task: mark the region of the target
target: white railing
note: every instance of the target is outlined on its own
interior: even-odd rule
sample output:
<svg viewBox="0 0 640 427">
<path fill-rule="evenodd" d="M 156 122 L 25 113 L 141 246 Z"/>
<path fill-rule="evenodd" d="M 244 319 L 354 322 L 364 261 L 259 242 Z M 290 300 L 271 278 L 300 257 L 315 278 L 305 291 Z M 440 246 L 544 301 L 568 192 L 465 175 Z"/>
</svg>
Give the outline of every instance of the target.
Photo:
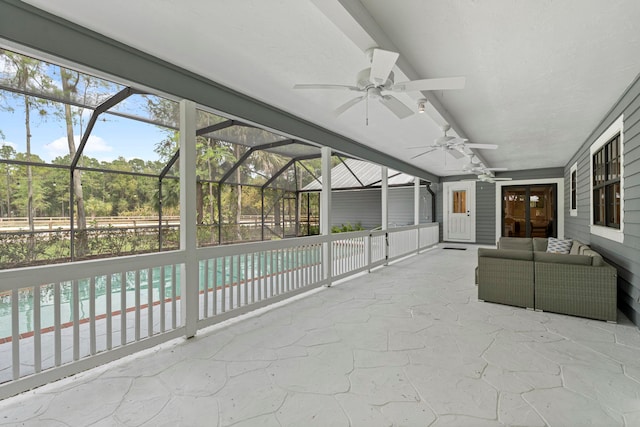
<svg viewBox="0 0 640 427">
<path fill-rule="evenodd" d="M 365 231 L 203 248 L 196 250 L 199 275 L 195 286 L 181 286 L 181 270 L 186 269 L 186 251 L 177 251 L 0 271 L 0 399 L 113 360 L 186 334 L 185 324 L 191 321 L 201 328 L 312 289 L 382 265 L 434 245 L 438 242 L 438 223 L 371 232 Z M 198 292 L 199 308 L 188 311 L 184 292 Z M 331 264 L 326 266 L 325 254 L 330 254 Z"/>
<path fill-rule="evenodd" d="M 315 236 L 309 237 L 212 247 L 198 249 L 200 302 L 198 316 L 198 326 L 203 327 L 242 313 L 310 289 L 329 282 L 323 277 L 322 262 L 322 251 L 323 243 L 331 241 L 329 236 Z"/>
</svg>

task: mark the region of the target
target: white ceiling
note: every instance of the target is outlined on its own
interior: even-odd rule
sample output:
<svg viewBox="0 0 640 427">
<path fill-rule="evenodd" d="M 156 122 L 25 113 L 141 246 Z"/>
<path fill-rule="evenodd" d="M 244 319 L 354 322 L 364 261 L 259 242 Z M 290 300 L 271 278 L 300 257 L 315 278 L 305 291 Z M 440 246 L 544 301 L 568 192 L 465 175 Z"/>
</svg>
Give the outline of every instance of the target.
<svg viewBox="0 0 640 427">
<path fill-rule="evenodd" d="M 418 151 L 406 148 L 432 142 L 440 133 L 439 125 L 447 121 L 456 132 L 474 142 L 499 144 L 497 151 L 483 150 L 480 154 L 488 166 L 517 170 L 564 166 L 640 72 L 640 2 L 636 0 L 447 0 L 214 0 L 111 0 L 107 2 L 87 2 L 83 0 L 27 0 L 28 3 L 192 71 L 438 175 L 459 175 L 462 163 L 439 151 L 411 160 Z M 397 96 L 415 111 L 418 97 L 431 99 L 428 113 L 400 120 L 379 104 L 373 103 L 369 109 L 369 126 L 365 125 L 365 104 L 359 104 L 336 119 L 331 111 L 355 95 L 346 91 L 293 90 L 294 83 L 355 84 L 356 73 L 370 65 L 364 50 L 376 46 L 401 53 L 395 70 L 396 80 L 456 76 L 466 76 L 466 89 Z"/>
</svg>

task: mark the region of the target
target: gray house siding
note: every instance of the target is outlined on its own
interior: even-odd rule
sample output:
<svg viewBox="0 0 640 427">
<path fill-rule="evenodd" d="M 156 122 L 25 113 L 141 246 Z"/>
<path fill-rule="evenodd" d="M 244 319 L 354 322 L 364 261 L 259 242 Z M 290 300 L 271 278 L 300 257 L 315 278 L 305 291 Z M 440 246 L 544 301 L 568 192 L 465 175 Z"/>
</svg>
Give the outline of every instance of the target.
<svg viewBox="0 0 640 427">
<path fill-rule="evenodd" d="M 431 186 L 432 190 L 436 195 L 436 220 L 439 224 L 439 242 L 443 242 L 443 218 L 444 220 L 443 211 L 443 183 L 439 183 Z"/>
<path fill-rule="evenodd" d="M 569 237 L 588 243 L 618 268 L 618 306 L 636 325 L 640 326 L 640 154 L 640 79 L 636 79 L 584 143 L 565 168 L 565 184 L 567 199 L 565 211 L 565 234 Z M 623 135 L 624 143 L 623 151 L 624 207 L 624 242 L 620 243 L 590 233 L 590 177 L 590 147 L 607 128 L 622 114 L 624 115 Z M 577 216 L 570 216 L 568 200 L 570 196 L 570 170 L 572 165 L 577 162 Z"/>
<path fill-rule="evenodd" d="M 381 189 L 377 189 L 342 191 L 337 191 L 332 194 L 332 226 L 339 226 L 349 224 L 354 226 L 358 223 L 367 230 L 381 226 Z M 388 195 L 388 219 L 390 227 L 414 224 L 414 187 L 403 187 L 401 188 L 390 188 Z M 431 196 L 424 186 L 420 188 L 420 223 L 432 222 L 431 217 Z"/>
<path fill-rule="evenodd" d="M 402 188 L 393 188 L 389 189 L 389 222 L 390 226 L 401 226 L 414 224 L 414 187 L 404 187 Z M 420 187 L 419 223 L 423 223 L 432 222 L 431 215 L 431 196 L 428 192 L 425 187 Z"/>
<path fill-rule="evenodd" d="M 547 168 L 524 170 L 519 171 L 497 172 L 495 175 L 500 178 L 511 178 L 514 180 L 544 179 L 547 178 L 564 178 L 564 168 L 559 167 L 557 168 Z"/>
<path fill-rule="evenodd" d="M 481 244 L 495 245 L 495 222 L 496 208 L 495 185 L 490 183 L 478 182 L 476 185 L 476 243 Z"/>
<path fill-rule="evenodd" d="M 340 191 L 332 193 L 331 226 L 339 226 L 349 224 L 354 226 L 358 223 L 366 229 L 371 229 L 380 226 L 381 222 L 381 195 L 380 190 L 361 190 L 357 191 Z"/>
<path fill-rule="evenodd" d="M 476 243 L 480 244 L 495 245 L 496 241 L 496 188 L 495 184 L 486 182 L 478 181 L 476 185 Z M 545 168 L 543 169 L 537 169 L 496 173 L 496 177 L 506 178 L 507 177 L 516 180 L 564 178 L 564 168 Z M 437 204 L 437 221 L 442 223 L 443 219 L 443 200 L 442 191 L 443 185 L 438 183 Z M 443 178 L 443 182 L 447 182 L 473 178 L 473 176 L 466 175 L 464 176 L 452 176 Z M 440 238 L 442 241 L 442 229 L 440 229 Z"/>
</svg>

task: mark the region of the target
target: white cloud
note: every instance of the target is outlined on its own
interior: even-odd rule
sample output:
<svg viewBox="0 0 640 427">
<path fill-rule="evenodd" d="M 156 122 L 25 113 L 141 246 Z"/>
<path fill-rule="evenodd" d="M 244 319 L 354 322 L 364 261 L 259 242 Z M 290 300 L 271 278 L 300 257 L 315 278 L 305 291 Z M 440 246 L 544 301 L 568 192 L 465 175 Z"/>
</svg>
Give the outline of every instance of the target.
<svg viewBox="0 0 640 427">
<path fill-rule="evenodd" d="M 8 141 L 2 141 L 1 143 L 0 141 L 0 146 L 9 146 L 13 147 L 17 152 L 18 148 L 18 145 L 15 143 Z"/>
<path fill-rule="evenodd" d="M 108 153 L 113 151 L 113 147 L 108 144 L 104 139 L 98 136 L 90 135 L 83 153 L 86 155 L 98 158 L 98 160 L 111 160 L 110 156 L 108 159 L 104 156 L 100 156 L 101 153 Z M 67 137 L 61 137 L 44 146 L 45 149 L 51 160 L 59 156 L 64 156 L 69 153 Z M 78 147 L 81 139 L 81 135 L 75 135 L 74 138 Z"/>
</svg>

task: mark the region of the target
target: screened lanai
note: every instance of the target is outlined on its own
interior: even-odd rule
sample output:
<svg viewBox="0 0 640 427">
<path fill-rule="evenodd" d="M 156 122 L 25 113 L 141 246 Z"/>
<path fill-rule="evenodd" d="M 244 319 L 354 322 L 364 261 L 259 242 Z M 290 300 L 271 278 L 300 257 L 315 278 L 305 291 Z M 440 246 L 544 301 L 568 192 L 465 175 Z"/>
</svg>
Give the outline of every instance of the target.
<svg viewBox="0 0 640 427">
<path fill-rule="evenodd" d="M 0 187 L 0 266 L 6 268 L 177 249 L 179 241 L 179 106 L 174 99 L 153 94 L 134 85 L 129 86 L 3 49 L 1 54 L 0 87 L 3 123 L 0 159 L 4 174 Z M 198 107 L 196 120 L 197 176 L 196 215 L 198 246 L 206 246 L 319 234 L 320 146 L 287 136 Z M 380 187 L 380 167 L 335 152 L 332 159 L 335 189 Z M 389 186 L 410 184 L 414 178 L 396 171 L 390 171 Z"/>
<path fill-rule="evenodd" d="M 3 49 L 0 53 L 0 96 L 2 121 L 0 163 L 4 169 L 0 187 L 0 238 L 4 249 L 0 255 L 0 267 L 5 268 L 176 249 L 179 241 L 179 109 L 177 101 L 143 90 Z M 197 198 L 195 218 L 199 245 L 204 246 L 318 234 L 319 194 L 302 190 L 319 178 L 321 149 L 316 145 L 280 134 L 198 107 L 196 138 Z M 341 163 L 346 155 L 335 155 L 332 164 Z"/>
</svg>

